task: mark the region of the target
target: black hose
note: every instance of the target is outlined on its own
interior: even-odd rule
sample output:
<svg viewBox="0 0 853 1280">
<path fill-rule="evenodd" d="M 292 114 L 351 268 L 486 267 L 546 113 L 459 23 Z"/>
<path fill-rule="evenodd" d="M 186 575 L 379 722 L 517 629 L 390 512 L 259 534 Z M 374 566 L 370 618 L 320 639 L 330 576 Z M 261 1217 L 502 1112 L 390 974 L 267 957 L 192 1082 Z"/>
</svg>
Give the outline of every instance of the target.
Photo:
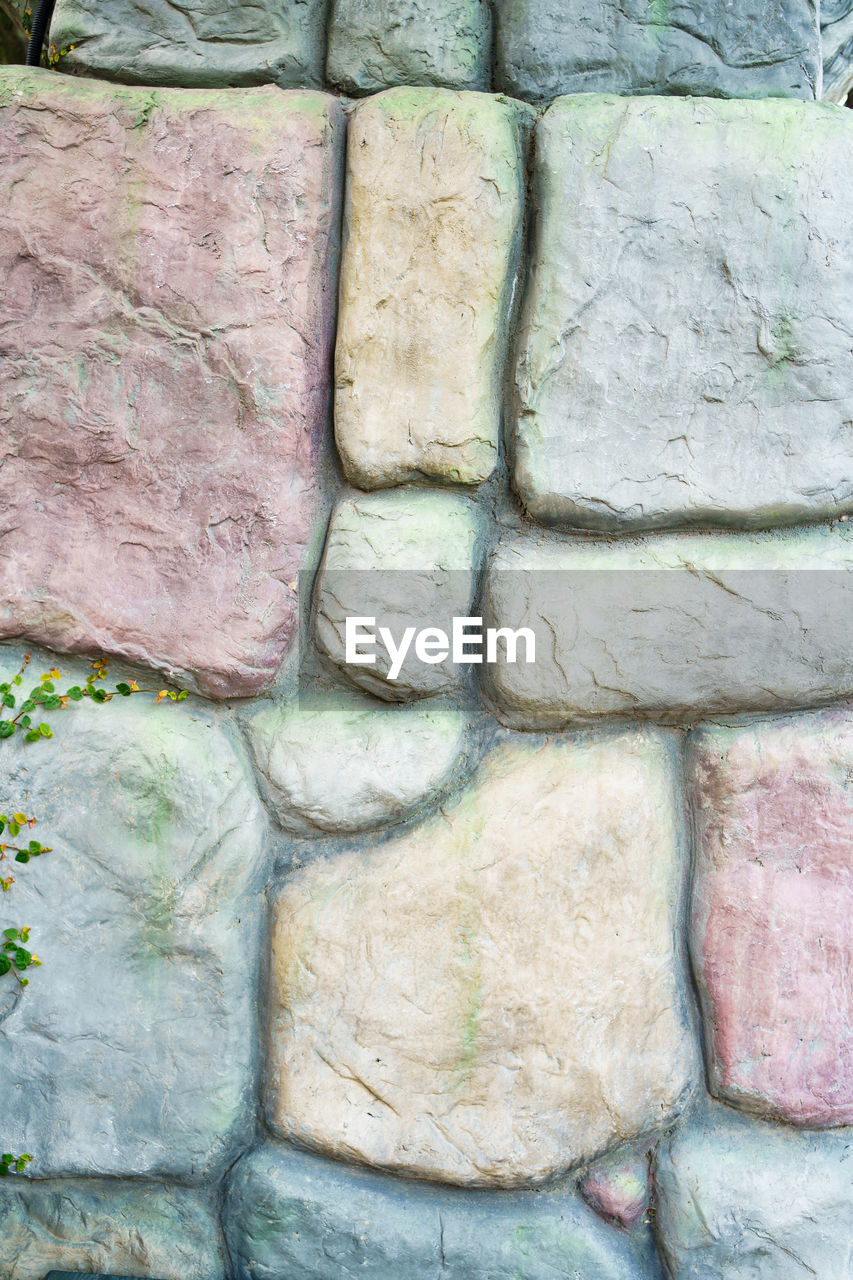
<svg viewBox="0 0 853 1280">
<path fill-rule="evenodd" d="M 48 31 L 54 8 L 55 0 L 40 0 L 33 19 L 26 56 L 26 66 L 40 66 L 42 50 Z"/>
</svg>

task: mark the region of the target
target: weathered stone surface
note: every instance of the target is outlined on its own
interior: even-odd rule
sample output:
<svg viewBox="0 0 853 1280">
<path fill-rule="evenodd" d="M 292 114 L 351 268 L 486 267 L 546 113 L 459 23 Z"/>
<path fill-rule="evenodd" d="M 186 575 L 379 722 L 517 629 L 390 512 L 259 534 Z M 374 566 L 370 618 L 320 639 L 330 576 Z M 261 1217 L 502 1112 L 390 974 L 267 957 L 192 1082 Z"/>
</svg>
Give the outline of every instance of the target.
<svg viewBox="0 0 853 1280">
<path fill-rule="evenodd" d="M 24 993 L 4 978 L 0 1072 L 4 1150 L 30 1152 L 39 1177 L 98 1174 L 177 1177 L 190 1180 L 213 1176 L 238 1154 L 253 1132 L 257 1062 L 255 1005 L 265 880 L 264 823 L 248 765 L 217 718 L 185 704 L 157 706 L 143 695 L 97 707 L 85 702 L 50 714 L 55 739 L 27 745 L 19 736 L 0 744 L 2 802 L 38 818 L 37 835 L 54 850 L 23 867 L 13 864 L 15 883 L 3 900 L 5 923 L 32 926 L 31 945 L 42 961 Z"/>
<path fill-rule="evenodd" d="M 814 1135 L 750 1120 L 721 1106 L 679 1128 L 657 1151 L 656 1168 L 658 1237 L 674 1280 L 849 1280 L 853 1274 L 853 1149 L 849 1132 Z"/>
<path fill-rule="evenodd" d="M 823 56 L 823 67 L 824 81 L 822 95 L 827 101 L 844 104 L 853 87 L 853 0 L 822 0 L 820 9 Z"/>
<path fill-rule="evenodd" d="M 629 1230 L 633 1229 L 642 1218 L 649 1205 L 649 1163 L 647 1151 L 641 1151 L 635 1155 L 627 1158 L 623 1155 L 601 1161 L 594 1165 L 580 1183 L 581 1193 L 594 1210 L 603 1217 Z"/>
<path fill-rule="evenodd" d="M 652 731 L 565 741 L 512 741 L 488 754 L 470 786 L 434 819 L 366 855 L 362 850 L 311 864 L 289 880 L 275 907 L 268 1107 L 273 1128 L 303 1145 L 415 1176 L 481 1186 L 511 1186 L 542 1181 L 672 1119 L 692 1078 L 693 1050 L 686 1023 L 675 936 L 682 870 L 670 739 Z"/>
<path fill-rule="evenodd" d="M 349 126 L 339 324 L 336 353 L 336 436 L 347 477 L 365 489 L 428 478 L 474 484 L 487 478 L 497 462 L 502 378 L 508 311 L 519 250 L 524 192 L 521 125 L 528 117 L 521 105 L 485 95 L 402 88 L 387 91 L 356 107 Z"/>
<path fill-rule="evenodd" d="M 57 48 L 75 46 L 62 60 L 62 70 L 130 83 L 164 86 L 217 87 L 256 85 L 273 82 L 284 88 L 321 87 L 328 0 L 253 0 L 253 4 L 232 4 L 209 0 L 178 6 L 167 0 L 112 0 L 108 12 L 94 0 L 57 0 L 50 35 Z"/>
<path fill-rule="evenodd" d="M 495 1195 L 485 1192 L 452 1190 L 383 1177 L 369 1171 L 344 1166 L 271 1143 L 243 1158 L 230 1176 L 225 1213 L 226 1236 L 239 1280 L 345 1280 L 357 1276 L 369 1280 L 432 1280 L 438 1274 L 473 1280 L 552 1280 L 557 1276 L 595 1280 L 659 1280 L 660 1272 L 648 1236 L 629 1239 L 600 1222 L 571 1190 L 559 1186 L 544 1191 Z"/>
<path fill-rule="evenodd" d="M 691 784 L 698 853 L 694 885 L 692 951 L 705 1019 L 711 1089 L 727 1101 L 760 1114 L 815 1127 L 853 1123 L 853 997 L 847 977 L 853 963 L 850 921 L 853 910 L 853 791 L 853 711 L 839 710 L 761 722 L 742 728 L 708 728 L 692 737 Z"/>
<path fill-rule="evenodd" d="M 295 625 L 297 575 L 315 510 L 315 458 L 326 415 L 333 304 L 336 150 L 342 129 L 338 104 L 321 94 L 285 94 L 271 87 L 237 93 L 116 88 L 42 72 L 9 67 L 0 81 L 0 139 L 5 217 L 0 238 L 4 328 L 0 340 L 0 536 L 6 566 L 0 588 L 0 635 L 28 637 L 59 651 L 110 652 L 163 669 L 215 696 L 254 694 L 272 681 Z"/>
<path fill-rule="evenodd" d="M 300 696 L 294 703 L 265 708 L 251 720 L 247 732 L 268 803 L 281 827 L 302 836 L 355 832 L 400 820 L 444 788 L 466 753 L 467 716 L 455 707 L 430 704 L 412 707 L 377 705 L 373 699 L 337 693 Z"/>
<path fill-rule="evenodd" d="M 490 87 L 491 17 L 487 0 L 390 0 L 333 0 L 328 39 L 327 72 L 329 82 L 347 93 L 365 94 L 396 86 L 426 85 L 475 90 Z"/>
<path fill-rule="evenodd" d="M 380 640 L 375 646 L 359 645 L 361 654 L 376 656 L 372 666 L 346 663 L 346 618 L 375 618 L 374 632 L 382 626 L 390 630 L 395 647 L 401 645 L 406 628 L 440 628 L 450 636 L 453 616 L 469 616 L 479 567 L 478 510 L 468 499 L 439 491 L 403 490 L 398 492 L 367 495 L 341 501 L 332 516 L 315 593 L 315 635 L 319 647 L 351 681 L 388 701 L 448 692 L 459 684 L 459 671 L 452 661 L 452 651 L 440 662 L 425 662 L 418 656 L 413 639 L 400 666 Z"/>
<path fill-rule="evenodd" d="M 821 57 L 816 7 L 812 0 L 785 0 L 782 4 L 759 0 L 745 0 L 735 5 L 726 0 L 527 0 L 495 0 L 497 87 L 526 100 L 546 102 L 561 94 L 587 92 L 690 94 L 697 96 L 745 98 L 784 97 L 811 99 L 819 95 Z"/>
<path fill-rule="evenodd" d="M 547 112 L 536 130 L 536 234 L 516 381 L 514 484 L 529 514 L 545 523 L 606 530 L 637 529 L 697 522 L 760 527 L 826 518 L 853 509 L 853 247 L 847 176 L 853 166 L 853 114 L 832 107 L 781 101 L 733 102 L 581 96 L 562 99 Z"/>
<path fill-rule="evenodd" d="M 50 1273 L 58 1277 L 65 1274 L 103 1272 L 115 1276 L 148 1276 L 171 1280 L 225 1280 L 225 1265 L 216 1214 L 206 1197 L 189 1189 L 153 1183 L 90 1179 L 35 1180 L 15 1178 L 0 1185 L 0 1270 L 5 1280 L 42 1280 L 51 1268 L 63 1268 Z"/>
<path fill-rule="evenodd" d="M 529 627 L 536 636 L 536 662 L 508 664 L 499 644 L 497 664 L 480 667 L 487 692 L 504 722 L 519 727 L 552 727 L 609 714 L 692 720 L 702 714 L 786 710 L 853 694 L 849 631 L 853 594 L 853 532 L 845 522 L 833 526 L 725 536 L 674 533 L 620 540 L 507 536 L 499 546 L 488 567 L 482 609 L 486 626 Z"/>
</svg>

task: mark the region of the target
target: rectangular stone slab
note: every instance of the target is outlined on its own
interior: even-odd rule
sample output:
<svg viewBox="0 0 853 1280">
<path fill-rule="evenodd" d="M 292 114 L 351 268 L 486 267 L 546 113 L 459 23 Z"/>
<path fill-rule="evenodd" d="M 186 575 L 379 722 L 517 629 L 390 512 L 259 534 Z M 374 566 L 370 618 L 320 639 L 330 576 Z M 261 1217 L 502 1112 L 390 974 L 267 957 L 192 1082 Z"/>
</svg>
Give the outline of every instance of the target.
<svg viewBox="0 0 853 1280">
<path fill-rule="evenodd" d="M 824 79 L 822 96 L 825 100 L 843 105 L 853 87 L 853 0 L 821 0 L 821 27 Z"/>
<path fill-rule="evenodd" d="M 474 90 L 490 88 L 491 13 L 487 0 L 392 0 L 333 0 L 329 26 L 327 71 L 330 84 L 348 93 L 362 95 L 398 85 L 432 85 Z"/>
<path fill-rule="evenodd" d="M 529 101 L 546 102 L 563 93 L 612 92 L 626 95 L 659 93 L 738 98 L 792 97 L 810 99 L 820 96 L 821 56 L 816 4 L 811 0 L 735 0 L 567 0 L 496 0 L 496 85 L 502 90 Z"/>
<path fill-rule="evenodd" d="M 166 0 L 111 0 L 107 9 L 96 0 L 57 0 L 49 36 L 58 49 L 73 47 L 61 60 L 61 70 L 129 83 L 163 86 L 224 87 L 274 82 L 284 88 L 322 87 L 328 0 L 252 0 L 251 4 L 200 0 L 177 6 Z"/>
<path fill-rule="evenodd" d="M 365 489 L 426 478 L 474 485 L 490 476 L 497 462 L 507 317 L 519 249 L 525 182 L 520 125 L 529 117 L 521 105 L 483 94 L 407 88 L 387 91 L 359 105 L 350 120 L 336 368 L 335 422 L 337 443 L 348 479 Z"/>
<path fill-rule="evenodd" d="M 514 485 L 529 514 L 543 523 L 613 531 L 697 523 L 763 527 L 827 518 L 853 509 L 853 229 L 849 214 L 849 175 L 853 167 L 853 113 L 824 105 L 780 101 L 736 102 L 582 96 L 559 99 L 537 126 L 535 185 L 536 225 L 517 370 L 514 418 Z"/>
<path fill-rule="evenodd" d="M 4 287 L 0 369 L 0 540 L 5 563 L 0 585 L 0 636 L 27 636 L 55 650 L 112 653 L 165 670 L 215 696 L 254 694 L 271 683 L 291 639 L 296 613 L 296 581 L 316 512 L 316 456 L 328 412 L 334 292 L 337 162 L 342 129 L 340 105 L 324 95 L 265 88 L 237 92 L 119 88 L 38 71 L 7 68 L 0 79 L 0 195 L 7 213 L 0 231 L 0 274 Z"/>
<path fill-rule="evenodd" d="M 486 692 L 504 722 L 521 728 L 553 727 L 606 715 L 651 717 L 675 721 L 712 713 L 785 710 L 843 698 L 853 694 L 850 629 L 853 612 L 853 531 L 847 523 L 761 534 L 709 534 L 673 533 L 618 539 L 506 535 L 488 564 L 482 608 L 486 627 L 530 628 L 535 636 L 536 662 L 508 664 L 503 644 L 498 644 L 498 664 L 480 667 Z"/>
<path fill-rule="evenodd" d="M 692 909 L 691 951 L 704 1015 L 710 1088 L 722 1100 L 771 1119 L 817 1128 L 853 1124 L 853 995 L 848 978 L 853 962 L 850 922 L 853 909 L 853 792 L 853 711 L 840 709 L 761 721 L 745 727 L 709 727 L 690 736 L 688 785 L 697 843 Z"/>
</svg>

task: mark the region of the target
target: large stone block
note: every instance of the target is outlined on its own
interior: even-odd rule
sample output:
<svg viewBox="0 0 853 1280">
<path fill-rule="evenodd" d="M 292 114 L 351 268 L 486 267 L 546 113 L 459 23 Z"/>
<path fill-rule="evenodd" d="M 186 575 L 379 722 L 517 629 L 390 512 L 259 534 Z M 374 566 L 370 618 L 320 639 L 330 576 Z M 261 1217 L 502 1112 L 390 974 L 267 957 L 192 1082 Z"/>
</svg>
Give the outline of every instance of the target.
<svg viewBox="0 0 853 1280">
<path fill-rule="evenodd" d="M 348 93 L 365 94 L 400 85 L 426 85 L 473 90 L 490 88 L 491 16 L 487 0 L 389 0 L 333 0 L 328 39 L 327 72 L 330 83 Z"/>
<path fill-rule="evenodd" d="M 706 714 L 805 707 L 853 694 L 849 631 L 853 594 L 853 532 L 847 523 L 772 533 L 722 535 L 675 533 L 616 540 L 509 535 L 500 543 L 487 568 L 482 609 L 487 627 L 528 628 L 535 634 L 535 662 L 508 663 L 502 643 L 497 646 L 498 663 L 481 667 L 485 690 L 504 722 L 521 728 L 548 727 L 610 715 L 689 721 Z"/>
<path fill-rule="evenodd" d="M 435 818 L 379 847 L 311 863 L 288 881 L 275 906 L 268 1109 L 273 1128 L 304 1146 L 414 1176 L 471 1185 L 508 1187 L 544 1181 L 618 1144 L 672 1121 L 693 1079 L 694 1055 L 686 1018 L 676 932 L 683 871 L 671 741 L 652 731 L 563 741 L 511 741 L 490 752 L 470 785 Z"/>
<path fill-rule="evenodd" d="M 400 821 L 442 791 L 467 754 L 465 733 L 470 724 L 465 714 L 453 706 L 428 704 L 413 707 L 378 705 L 373 699 L 341 693 L 300 695 L 294 703 L 263 708 L 251 721 L 246 730 L 269 806 L 282 827 L 301 836 L 354 832 Z"/>
<path fill-rule="evenodd" d="M 0 1272 L 5 1280 L 44 1280 L 45 1275 L 105 1273 L 115 1276 L 148 1276 L 171 1280 L 225 1280 L 226 1270 L 216 1211 L 205 1196 L 193 1190 L 155 1183 L 91 1179 L 32 1180 L 15 1178 L 0 1185 Z"/>
<path fill-rule="evenodd" d="M 853 114 L 827 106 L 778 101 L 730 102 L 578 96 L 556 102 L 537 125 L 536 226 L 516 380 L 513 484 L 530 515 L 545 523 L 614 531 L 696 523 L 762 527 L 828 518 L 853 508 L 853 246 L 847 177 L 853 166 Z"/>
<path fill-rule="evenodd" d="M 824 83 L 822 96 L 829 101 L 844 104 L 853 87 L 853 0 L 821 0 L 821 18 Z"/>
<path fill-rule="evenodd" d="M 741 0 L 736 5 L 727 0 L 555 0 L 495 0 L 497 87 L 526 100 L 546 102 L 563 93 L 610 92 L 627 95 L 656 93 L 739 98 L 789 97 L 811 99 L 819 95 L 821 57 L 816 4 L 811 0 Z"/>
<path fill-rule="evenodd" d="M 417 633 L 435 627 L 452 637 L 453 618 L 469 616 L 480 566 L 480 521 L 477 507 L 464 497 L 442 491 L 406 490 L 362 496 L 341 501 L 332 516 L 315 591 L 315 638 L 320 649 L 352 682 L 385 699 L 395 701 L 450 692 L 460 683 L 460 664 L 454 664 L 452 646 L 442 658 L 440 646 L 425 661 L 417 649 Z M 365 658 L 363 664 L 347 661 L 347 619 L 373 619 L 372 626 L 362 622 L 358 630 L 375 638 L 351 647 L 351 656 Z M 381 628 L 389 632 L 395 652 L 381 639 Z M 407 631 L 412 630 L 406 650 L 401 649 Z"/>
<path fill-rule="evenodd" d="M 130 83 L 163 86 L 220 87 L 256 85 L 273 82 L 286 89 L 322 86 L 328 0 L 253 0 L 253 4 L 232 4 L 217 0 L 197 0 L 179 7 L 166 0 L 112 0 L 108 11 L 95 0 L 58 0 L 49 35 L 58 48 L 74 46 L 62 59 L 62 70 Z"/>
<path fill-rule="evenodd" d="M 250 695 L 271 684 L 295 626 L 297 576 L 312 529 L 316 499 L 315 459 L 326 420 L 333 316 L 335 203 L 340 107 L 320 94 L 285 94 L 271 87 L 237 93 L 116 88 L 39 71 L 7 68 L 0 83 L 0 140 L 5 158 L 0 183 L 7 212 L 0 237 L 4 329 L 0 345 L 0 533 L 7 565 L 0 587 L 0 635 L 28 637 L 58 651 L 107 652 L 163 669 L 215 696 Z"/>
<path fill-rule="evenodd" d="M 712 1091 L 727 1101 L 766 1116 L 815 1127 L 853 1123 L 853 997 L 847 977 L 853 965 L 850 921 L 853 910 L 853 793 L 853 712 L 845 710 L 795 716 L 739 728 L 708 728 L 692 737 L 691 786 L 698 855 L 694 882 L 692 952 L 705 1018 L 709 1075 Z"/>
<path fill-rule="evenodd" d="M 15 884 L 3 898 L 4 926 L 26 924 L 32 928 L 31 946 L 43 962 L 22 992 L 10 976 L 3 978 L 0 1084 L 4 1150 L 30 1152 L 38 1177 L 103 1174 L 201 1179 L 214 1176 L 241 1151 L 253 1134 L 257 1060 L 256 1008 L 260 925 L 265 903 L 264 821 L 248 765 L 217 718 L 183 704 L 154 707 L 142 696 L 97 707 L 85 702 L 50 714 L 55 739 L 28 744 L 19 735 L 0 744 L 0 795 L 6 812 L 21 810 L 38 819 L 37 834 L 53 851 L 15 870 Z"/>
<path fill-rule="evenodd" d="M 570 1189 L 560 1186 L 540 1192 L 494 1194 L 432 1187 L 345 1166 L 277 1144 L 268 1144 L 242 1159 L 229 1177 L 224 1225 L 238 1280 L 335 1280 L 356 1275 L 366 1280 L 434 1280 L 437 1274 L 475 1280 L 554 1280 L 555 1276 L 588 1280 L 661 1280 L 649 1235 L 629 1239 L 599 1222 Z"/>
<path fill-rule="evenodd" d="M 427 89 L 394 89 L 359 105 L 350 119 L 339 322 L 336 353 L 336 436 L 347 477 L 365 489 L 427 478 L 473 484 L 488 478 L 497 463 L 507 319 L 520 244 L 525 179 L 521 133 L 528 114 L 521 105 L 486 95 Z"/>
<path fill-rule="evenodd" d="M 656 1157 L 657 1215 L 658 1237 L 672 1280 L 851 1280 L 853 1272 L 853 1147 L 849 1133 L 812 1135 L 751 1120 L 720 1106 L 678 1128 L 658 1149 Z"/>
</svg>

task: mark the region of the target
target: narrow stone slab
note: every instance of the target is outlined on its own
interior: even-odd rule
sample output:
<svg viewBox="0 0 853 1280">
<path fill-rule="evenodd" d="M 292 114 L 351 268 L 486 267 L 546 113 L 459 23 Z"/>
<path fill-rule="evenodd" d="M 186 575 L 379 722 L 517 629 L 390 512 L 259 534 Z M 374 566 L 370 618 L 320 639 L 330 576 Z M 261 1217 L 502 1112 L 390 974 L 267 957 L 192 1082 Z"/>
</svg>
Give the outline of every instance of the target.
<svg viewBox="0 0 853 1280">
<path fill-rule="evenodd" d="M 7 976 L 0 1008 L 0 1107 L 3 1113 L 4 1150 L 30 1153 L 38 1176 L 170 1176 L 189 1181 L 213 1178 L 238 1155 L 253 1133 L 257 1070 L 256 1007 L 260 923 L 265 905 L 264 821 L 248 764 L 216 718 L 186 704 L 155 706 L 142 697 L 98 707 L 85 702 L 50 715 L 55 740 L 28 744 L 19 736 L 2 743 L 0 789 L 4 802 L 38 819 L 37 834 L 53 851 L 24 866 L 12 864 L 16 883 L 3 900 L 5 923 L 32 927 L 31 948 L 42 960 L 24 993 Z"/>
<path fill-rule="evenodd" d="M 342 1276 L 358 1275 L 366 1280 L 433 1280 L 439 1274 L 474 1280 L 550 1280 L 577 1275 L 596 1280 L 661 1280 L 649 1233 L 630 1239 L 604 1225 L 565 1185 L 529 1193 L 501 1193 L 452 1190 L 382 1176 L 299 1152 L 282 1144 L 269 1143 L 241 1160 L 230 1175 L 225 1206 L 225 1231 L 237 1274 L 246 1280 L 263 1280 L 286 1275 L 289 1280 L 341 1280 Z"/>
<path fill-rule="evenodd" d="M 524 191 L 521 126 L 529 118 L 521 105 L 490 96 L 444 90 L 401 88 L 387 91 L 356 107 L 349 125 L 344 244 L 336 357 L 336 437 L 347 476 L 363 489 L 428 478 L 474 484 L 489 477 L 497 461 L 503 367 L 508 310 L 519 251 Z"/>
<path fill-rule="evenodd" d="M 443 659 L 437 649 L 427 662 L 418 655 L 416 635 L 398 664 L 382 639 L 358 643 L 358 656 L 376 659 L 371 665 L 347 661 L 347 619 L 362 619 L 359 631 L 377 636 L 381 627 L 390 631 L 395 646 L 401 646 L 407 629 L 439 628 L 450 638 L 454 619 L 470 615 L 480 561 L 480 521 L 477 507 L 466 498 L 440 491 L 403 490 L 342 500 L 332 515 L 315 592 L 315 636 L 318 646 L 351 682 L 387 700 L 397 701 L 450 692 L 460 684 L 460 670 L 449 647 Z"/>
<path fill-rule="evenodd" d="M 274 916 L 268 1114 L 275 1131 L 313 1149 L 413 1176 L 470 1185 L 511 1187 L 545 1181 L 647 1131 L 672 1123 L 694 1078 L 694 1052 L 686 1017 L 676 937 L 682 870 L 672 742 L 664 733 L 650 731 L 561 741 L 513 740 L 491 751 L 461 796 L 444 804 L 439 816 L 365 854 L 362 849 L 307 866 L 289 880 L 277 902 Z"/>
<path fill-rule="evenodd" d="M 853 532 L 847 523 L 778 532 L 771 534 L 667 534 L 619 540 L 506 536 L 487 568 L 482 610 L 487 627 L 529 628 L 535 636 L 535 663 L 507 663 L 504 644 L 497 645 L 497 664 L 480 667 L 485 689 L 503 721 L 517 727 L 553 727 L 606 715 L 645 716 L 674 721 L 707 714 L 787 710 L 853 695 L 853 670 L 850 663 L 850 619 L 853 614 Z"/>
<path fill-rule="evenodd" d="M 112 0 L 108 12 L 95 0 L 57 0 L 49 36 L 58 49 L 74 46 L 61 62 L 62 70 L 128 83 L 167 86 L 212 87 L 248 86 L 273 82 L 284 88 L 322 87 L 328 0 L 253 0 L 252 4 L 224 4 L 216 0 L 204 0 L 180 7 L 163 0 Z"/>
<path fill-rule="evenodd" d="M 806 1134 L 787 1127 L 752 1121 L 724 1107 L 716 1107 L 680 1128 L 656 1150 L 657 1231 L 672 1280 L 730 1280 L 734 1277 L 763 1280 L 851 1280 L 853 1249 L 853 1167 L 849 1134 Z"/>
<path fill-rule="evenodd" d="M 271 87 L 237 93 L 116 88 L 39 71 L 7 68 L 0 87 L 1 194 L 7 214 L 0 239 L 0 276 L 4 283 L 4 325 L 0 364 L 0 530 L 6 566 L 0 585 L 0 636 L 26 636 L 57 651 L 112 653 L 165 670 L 215 696 L 251 695 L 271 684 L 296 625 L 296 584 L 316 507 L 315 459 L 327 415 L 333 304 L 336 151 L 343 132 L 339 104 L 322 94 L 285 94 Z"/>
<path fill-rule="evenodd" d="M 784 0 L 771 6 L 760 0 L 742 0 L 736 5 L 723 0 L 533 0 L 496 0 L 496 86 L 529 101 L 548 102 L 562 93 L 609 92 L 626 95 L 655 93 L 738 98 L 792 97 L 810 100 L 819 95 L 821 56 L 816 4 L 809 0 Z"/>
<path fill-rule="evenodd" d="M 373 93 L 390 87 L 428 85 L 470 90 L 490 88 L 491 14 L 487 0 L 397 0 L 390 6 L 386 0 L 332 0 L 328 39 L 327 72 L 329 83 L 349 94 Z"/>
<path fill-rule="evenodd" d="M 699 523 L 758 528 L 818 520 L 853 510 L 853 232 L 847 176 L 853 168 L 853 113 L 815 104 L 578 96 L 556 102 L 536 127 L 536 227 L 516 381 L 513 484 L 530 515 L 544 523 L 612 531 Z"/>
<path fill-rule="evenodd" d="M 822 96 L 828 101 L 843 105 L 853 88 L 853 0 L 822 0 L 820 9 L 823 56 L 823 68 L 824 80 Z"/>
<path fill-rule="evenodd" d="M 294 703 L 265 708 L 251 719 L 247 732 L 267 801 L 280 826 L 303 836 L 354 832 L 400 821 L 443 789 L 466 754 L 467 717 L 455 707 L 430 704 L 408 707 L 379 705 L 371 698 L 338 694 L 301 695 Z"/>
<path fill-rule="evenodd" d="M 698 847 L 693 900 L 692 952 L 705 1020 L 710 1085 L 714 1093 L 730 1103 L 766 1116 L 813 1127 L 853 1124 L 853 997 L 847 976 L 853 966 L 850 920 L 853 909 L 853 794 L 853 711 L 839 710 L 766 721 L 744 728 L 708 728 L 692 737 L 690 781 Z"/>
<path fill-rule="evenodd" d="M 159 1183 L 123 1182 L 110 1179 L 70 1179 L 52 1180 L 9 1178 L 0 1187 L 0 1267 L 5 1280 L 66 1280 L 87 1274 L 93 1280 L 127 1280 L 128 1274 L 159 1277 L 163 1280 L 225 1280 L 226 1270 L 216 1211 L 206 1195 L 189 1189 Z"/>
</svg>

